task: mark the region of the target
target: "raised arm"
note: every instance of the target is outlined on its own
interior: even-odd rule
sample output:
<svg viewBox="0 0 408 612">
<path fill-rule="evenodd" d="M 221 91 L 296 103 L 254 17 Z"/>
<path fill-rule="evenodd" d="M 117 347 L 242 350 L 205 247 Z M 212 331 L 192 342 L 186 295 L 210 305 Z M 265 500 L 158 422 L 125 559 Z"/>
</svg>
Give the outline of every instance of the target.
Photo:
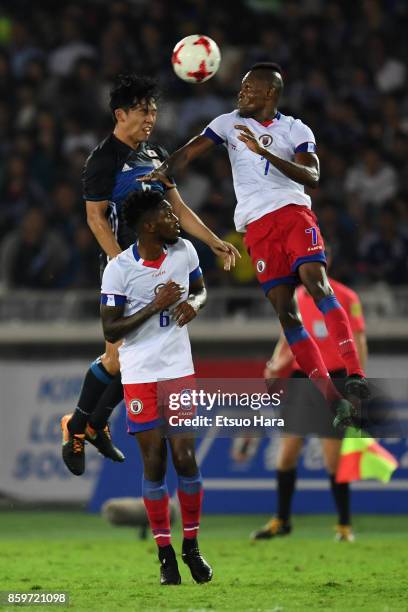
<svg viewBox="0 0 408 612">
<path fill-rule="evenodd" d="M 241 256 L 238 250 L 233 245 L 218 238 L 187 205 L 182 199 L 178 191 L 175 187 L 171 177 L 177 170 L 186 166 L 189 162 L 203 154 L 212 148 L 216 144 L 214 140 L 204 135 L 199 135 L 190 140 L 187 144 L 177 150 L 164 161 L 161 166 L 150 173 L 137 179 L 142 182 L 157 181 L 162 182 L 168 189 L 166 197 L 171 204 L 180 221 L 182 228 L 191 235 L 207 244 L 215 254 L 223 259 L 224 265 L 224 269 L 228 271 L 235 266 L 236 257 L 240 258 Z"/>
<path fill-rule="evenodd" d="M 198 135 L 192 139 L 182 147 L 169 156 L 166 161 L 162 164 L 161 168 L 165 169 L 165 173 L 170 175 L 181 168 L 183 168 L 194 159 L 205 153 L 215 145 L 214 141 L 203 135 Z"/>
<path fill-rule="evenodd" d="M 175 187 L 168 190 L 166 194 L 166 198 L 171 204 L 175 214 L 179 219 L 182 229 L 194 237 L 202 241 L 213 251 L 215 255 L 222 258 L 224 263 L 224 269 L 229 270 L 235 266 L 235 257 L 241 257 L 237 249 L 231 243 L 223 241 L 211 231 L 195 213 L 187 205 L 181 197 L 177 189 Z"/>
<path fill-rule="evenodd" d="M 166 186 L 170 186 L 168 177 L 178 170 L 184 167 L 194 159 L 205 153 L 215 145 L 214 141 L 207 137 L 202 135 L 199 135 L 190 140 L 189 142 L 169 156 L 161 166 L 147 175 L 143 176 L 138 179 L 140 181 L 162 181 Z"/>
</svg>

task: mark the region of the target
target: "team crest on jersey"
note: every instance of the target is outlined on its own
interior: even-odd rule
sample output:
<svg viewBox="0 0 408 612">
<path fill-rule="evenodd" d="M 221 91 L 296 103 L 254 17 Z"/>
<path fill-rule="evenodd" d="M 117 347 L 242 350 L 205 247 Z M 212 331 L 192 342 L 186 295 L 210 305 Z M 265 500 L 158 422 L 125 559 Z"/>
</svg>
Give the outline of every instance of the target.
<svg viewBox="0 0 408 612">
<path fill-rule="evenodd" d="M 191 389 L 183 389 L 180 393 L 180 402 L 183 409 L 191 408 L 192 406 L 192 393 Z"/>
<path fill-rule="evenodd" d="M 259 273 L 263 273 L 264 272 L 266 268 L 266 264 L 264 260 L 258 260 L 256 263 L 256 268 Z"/>
<path fill-rule="evenodd" d="M 269 134 L 263 134 L 258 137 L 258 138 L 261 143 L 264 147 L 268 147 L 272 144 L 273 140 L 272 136 Z"/>
<path fill-rule="evenodd" d="M 141 413 L 143 409 L 143 403 L 140 399 L 135 399 L 130 402 L 129 406 L 129 410 L 133 415 L 137 415 Z"/>
<path fill-rule="evenodd" d="M 156 151 L 150 149 L 146 149 L 146 151 L 145 151 L 148 156 L 152 158 L 157 158 L 158 156 Z"/>
</svg>

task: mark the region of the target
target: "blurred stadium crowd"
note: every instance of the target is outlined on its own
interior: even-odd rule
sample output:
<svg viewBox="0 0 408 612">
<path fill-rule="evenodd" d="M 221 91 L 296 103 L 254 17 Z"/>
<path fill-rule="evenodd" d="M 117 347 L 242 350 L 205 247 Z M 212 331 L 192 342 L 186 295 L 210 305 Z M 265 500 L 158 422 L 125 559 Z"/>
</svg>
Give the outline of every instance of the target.
<svg viewBox="0 0 408 612">
<path fill-rule="evenodd" d="M 205 126 L 215 116 L 233 109 L 241 77 L 255 61 L 269 60 L 281 63 L 287 85 L 280 111 L 299 117 L 315 131 L 322 168 L 321 186 L 311 194 L 324 236 L 331 242 L 334 256 L 333 275 L 350 284 L 365 285 L 382 280 L 393 285 L 408 284 L 408 97 L 407 87 L 408 3 L 402 0 L 347 2 L 324 0 L 218 0 L 209 7 L 207 0 L 164 0 L 36 2 L 7 0 L 0 6 L 0 267 L 3 286 L 38 288 L 86 288 L 98 286 L 96 243 L 86 224 L 85 209 L 81 195 L 81 169 L 90 150 L 113 128 L 106 104 L 114 75 L 129 70 L 156 76 L 163 89 L 158 123 L 152 138 L 171 151 Z M 227 155 L 222 150 L 196 163 L 177 183 L 184 198 L 216 232 L 242 247 L 241 237 L 232 231 L 232 213 L 235 203 Z M 170 62 L 172 48 L 181 37 L 202 32 L 214 38 L 221 47 L 223 62 L 218 76 L 199 86 L 187 85 L 175 78 Z M 256 284 L 248 258 L 244 258 L 232 276 L 225 275 L 207 248 L 199 248 L 209 284 Z"/>
</svg>

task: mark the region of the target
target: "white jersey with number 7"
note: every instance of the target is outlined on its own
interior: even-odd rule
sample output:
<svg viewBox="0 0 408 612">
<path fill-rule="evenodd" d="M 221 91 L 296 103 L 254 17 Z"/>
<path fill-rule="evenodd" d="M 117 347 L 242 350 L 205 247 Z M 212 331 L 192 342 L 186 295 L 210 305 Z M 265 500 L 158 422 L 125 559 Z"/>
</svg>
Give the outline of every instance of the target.
<svg viewBox="0 0 408 612">
<path fill-rule="evenodd" d="M 311 199 L 305 192 L 303 186 L 287 177 L 261 156 L 253 152 L 238 138 L 240 131 L 234 127 L 239 124 L 247 126 L 265 149 L 284 160 L 293 161 L 296 152 L 316 152 L 315 138 L 311 129 L 298 119 L 278 113 L 273 120 L 261 123 L 252 118 L 244 118 L 236 111 L 219 116 L 209 123 L 201 134 L 211 139 L 217 144 L 222 144 L 227 148 L 232 169 L 233 180 L 237 201 L 234 218 L 237 231 L 244 232 L 247 225 L 268 213 L 290 204 L 296 204 L 311 208 Z"/>
</svg>

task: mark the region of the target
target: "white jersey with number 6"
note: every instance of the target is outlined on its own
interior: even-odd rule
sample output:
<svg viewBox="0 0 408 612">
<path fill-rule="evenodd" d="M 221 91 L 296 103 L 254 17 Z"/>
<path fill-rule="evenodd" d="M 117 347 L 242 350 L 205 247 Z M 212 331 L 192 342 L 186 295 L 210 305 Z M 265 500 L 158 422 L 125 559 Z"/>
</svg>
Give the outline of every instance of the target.
<svg viewBox="0 0 408 612">
<path fill-rule="evenodd" d="M 174 281 L 186 289 L 179 302 L 185 301 L 188 297 L 189 283 L 202 275 L 196 250 L 190 241 L 180 238 L 175 245 L 167 245 L 161 258 L 154 261 L 146 261 L 141 258 L 136 243 L 109 262 L 103 274 L 101 294 L 101 303 L 108 306 L 124 305 L 124 316 L 128 317 L 152 302 L 159 288 L 168 281 Z M 150 382 L 181 377 L 193 374 L 194 370 L 187 326 L 179 327 L 170 316 L 176 304 L 150 318 L 135 331 L 126 336 L 119 350 L 122 384 Z"/>
<path fill-rule="evenodd" d="M 232 169 L 233 180 L 237 201 L 234 218 L 237 231 L 244 232 L 247 225 L 268 213 L 290 204 L 297 204 L 311 208 L 311 200 L 304 190 L 304 186 L 288 178 L 263 157 L 251 151 L 246 145 L 238 139 L 240 132 L 234 125 L 245 125 L 252 131 L 259 142 L 267 151 L 284 160 L 293 161 L 296 152 L 316 152 L 315 138 L 311 129 L 298 119 L 278 113 L 273 120 L 261 123 L 252 118 L 242 118 L 237 110 L 236 111 L 216 117 L 201 133 L 218 144 L 222 144 L 227 148 Z"/>
</svg>

